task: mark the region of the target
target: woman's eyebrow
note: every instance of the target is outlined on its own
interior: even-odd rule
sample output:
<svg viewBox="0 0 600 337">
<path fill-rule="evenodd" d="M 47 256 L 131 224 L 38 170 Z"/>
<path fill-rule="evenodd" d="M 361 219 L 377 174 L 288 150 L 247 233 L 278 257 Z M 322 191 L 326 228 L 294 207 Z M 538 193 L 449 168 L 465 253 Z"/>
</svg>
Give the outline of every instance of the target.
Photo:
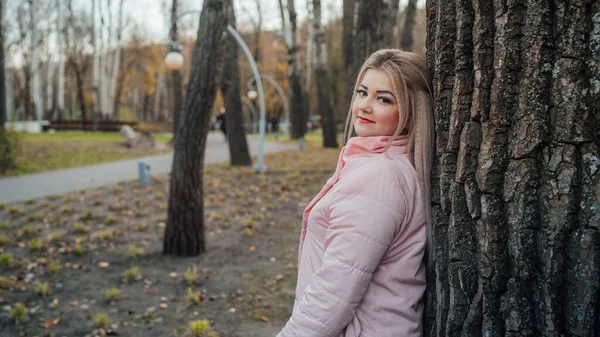
<svg viewBox="0 0 600 337">
<path fill-rule="evenodd" d="M 391 95 L 395 100 L 395 97 L 392 92 L 391 92 L 387 90 L 377 90 L 376 92 L 380 94 L 387 94 Z M 360 84 L 359 87 L 361 87 L 365 89 L 366 90 L 368 90 L 368 87 L 363 84 Z"/>
</svg>

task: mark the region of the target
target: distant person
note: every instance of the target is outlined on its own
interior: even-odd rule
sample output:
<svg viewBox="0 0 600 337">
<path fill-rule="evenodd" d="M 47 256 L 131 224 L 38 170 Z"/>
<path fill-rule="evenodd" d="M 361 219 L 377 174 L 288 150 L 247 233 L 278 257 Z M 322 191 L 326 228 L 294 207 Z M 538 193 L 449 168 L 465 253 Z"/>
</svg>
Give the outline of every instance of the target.
<svg viewBox="0 0 600 337">
<path fill-rule="evenodd" d="M 422 321 L 426 276 L 426 250 L 431 247 L 430 171 L 434 152 L 434 125 L 427 67 L 424 59 L 417 54 L 393 49 L 378 50 L 366 60 L 358 75 L 346 124 L 346 143 L 340 154 L 336 171 L 320 192 L 304 210 L 299 250 L 298 277 L 294 307 L 290 318 L 277 337 L 420 337 L 423 333 Z"/>
<path fill-rule="evenodd" d="M 225 113 L 225 109 L 223 108 L 217 118 L 217 122 L 219 122 L 219 126 L 220 130 L 223 132 L 226 142 L 227 140 L 227 131 Z"/>
</svg>

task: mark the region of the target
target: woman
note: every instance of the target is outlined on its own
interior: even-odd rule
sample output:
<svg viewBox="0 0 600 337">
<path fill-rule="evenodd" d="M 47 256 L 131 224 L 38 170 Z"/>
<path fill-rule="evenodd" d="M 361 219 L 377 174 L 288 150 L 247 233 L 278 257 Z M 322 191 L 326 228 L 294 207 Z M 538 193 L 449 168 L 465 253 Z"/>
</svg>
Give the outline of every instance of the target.
<svg viewBox="0 0 600 337">
<path fill-rule="evenodd" d="M 429 176 L 434 147 L 433 140 L 433 121 L 427 69 L 424 59 L 413 53 L 389 49 L 377 51 L 366 60 L 359 73 L 346 126 L 346 144 L 341 152 L 336 171 L 313 201 L 305 208 L 299 251 L 299 268 L 295 302 L 292 315 L 278 337 L 360 337 L 422 336 L 423 297 L 426 285 L 424 255 L 431 237 L 430 192 Z"/>
</svg>

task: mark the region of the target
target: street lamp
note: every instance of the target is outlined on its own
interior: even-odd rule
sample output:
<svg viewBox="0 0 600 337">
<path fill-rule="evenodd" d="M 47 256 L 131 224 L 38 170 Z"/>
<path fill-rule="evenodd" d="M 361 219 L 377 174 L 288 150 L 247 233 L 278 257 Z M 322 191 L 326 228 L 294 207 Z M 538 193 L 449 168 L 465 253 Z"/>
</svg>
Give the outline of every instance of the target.
<svg viewBox="0 0 600 337">
<path fill-rule="evenodd" d="M 173 70 L 179 70 L 183 66 L 184 60 L 183 55 L 177 51 L 170 51 L 165 57 L 165 58 L 164 62 L 168 69 Z"/>
</svg>

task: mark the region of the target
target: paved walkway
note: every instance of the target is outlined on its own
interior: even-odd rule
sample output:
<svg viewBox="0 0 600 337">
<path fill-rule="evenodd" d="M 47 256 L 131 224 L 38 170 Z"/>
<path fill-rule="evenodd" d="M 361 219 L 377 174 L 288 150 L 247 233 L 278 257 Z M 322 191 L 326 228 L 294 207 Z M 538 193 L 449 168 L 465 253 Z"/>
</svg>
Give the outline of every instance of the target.
<svg viewBox="0 0 600 337">
<path fill-rule="evenodd" d="M 0 201 L 10 203 L 83 189 L 91 188 L 123 181 L 138 179 L 138 161 L 143 160 L 149 164 L 151 174 L 162 174 L 171 172 L 172 152 L 170 154 L 102 164 L 80 167 L 0 179 Z M 221 133 L 210 133 L 208 139 L 205 157 L 205 165 L 229 161 L 229 150 Z M 298 146 L 266 142 L 264 148 L 265 153 L 276 152 L 298 148 Z M 249 152 L 254 156 L 258 154 L 258 139 L 248 137 Z"/>
</svg>

